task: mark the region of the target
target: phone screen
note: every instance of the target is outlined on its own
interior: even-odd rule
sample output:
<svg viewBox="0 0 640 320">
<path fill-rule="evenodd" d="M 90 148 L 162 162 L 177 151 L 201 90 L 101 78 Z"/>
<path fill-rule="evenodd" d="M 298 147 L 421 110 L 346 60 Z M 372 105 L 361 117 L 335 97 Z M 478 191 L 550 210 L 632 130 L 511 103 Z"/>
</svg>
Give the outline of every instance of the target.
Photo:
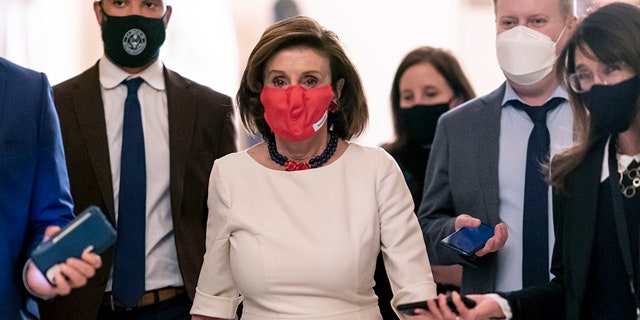
<svg viewBox="0 0 640 320">
<path fill-rule="evenodd" d="M 470 256 L 483 247 L 487 240 L 495 235 L 492 227 L 483 223 L 478 227 L 464 227 L 453 233 L 442 240 L 441 243 L 467 256 Z"/>
</svg>

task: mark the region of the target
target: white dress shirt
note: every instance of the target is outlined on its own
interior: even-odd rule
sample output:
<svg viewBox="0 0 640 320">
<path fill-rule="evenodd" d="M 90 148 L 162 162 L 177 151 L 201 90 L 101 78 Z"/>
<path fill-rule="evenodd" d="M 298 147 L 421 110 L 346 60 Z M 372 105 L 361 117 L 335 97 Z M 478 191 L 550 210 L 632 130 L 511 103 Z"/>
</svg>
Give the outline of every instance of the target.
<svg viewBox="0 0 640 320">
<path fill-rule="evenodd" d="M 533 128 L 533 123 L 525 111 L 513 107 L 507 101 L 515 99 L 521 100 L 511 86 L 507 83 L 501 115 L 499 167 L 499 214 L 501 221 L 505 223 L 508 229 L 508 238 L 504 247 L 497 252 L 498 262 L 496 285 L 496 291 L 510 291 L 522 289 L 522 256 L 523 248 L 522 241 L 524 194 L 527 146 L 530 133 Z M 573 145 L 573 116 L 568 102 L 564 102 L 556 108 L 548 112 L 547 119 L 547 125 L 550 135 L 550 157 Z M 554 239 L 551 188 L 549 188 L 549 220 L 548 230 L 549 242 L 549 262 L 553 249 Z M 568 94 L 562 87 L 558 87 L 549 98 L 558 97 L 568 98 Z"/>
<path fill-rule="evenodd" d="M 110 157 L 116 221 L 118 214 L 122 136 L 122 127 L 124 112 L 124 104 L 127 94 L 126 85 L 120 83 L 126 79 L 140 77 L 145 80 L 138 92 L 144 136 L 147 177 L 146 192 L 145 289 L 150 290 L 171 286 L 182 286 L 183 283 L 179 268 L 173 230 L 170 195 L 170 159 L 168 113 L 167 98 L 162 63 L 158 60 L 137 75 L 131 75 L 115 65 L 104 56 L 99 62 L 99 72 Z M 111 277 L 107 284 L 106 291 L 111 291 Z"/>
</svg>

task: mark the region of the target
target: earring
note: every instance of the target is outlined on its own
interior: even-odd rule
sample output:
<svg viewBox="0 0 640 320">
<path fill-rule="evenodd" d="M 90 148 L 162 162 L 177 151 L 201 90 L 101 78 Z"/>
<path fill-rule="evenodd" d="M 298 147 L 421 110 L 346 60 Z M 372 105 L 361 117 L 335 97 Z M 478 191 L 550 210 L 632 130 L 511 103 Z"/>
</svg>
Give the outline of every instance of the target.
<svg viewBox="0 0 640 320">
<path fill-rule="evenodd" d="M 331 100 L 329 107 L 329 111 L 333 113 L 337 111 L 338 110 L 338 106 L 336 102 L 332 101 Z"/>
</svg>

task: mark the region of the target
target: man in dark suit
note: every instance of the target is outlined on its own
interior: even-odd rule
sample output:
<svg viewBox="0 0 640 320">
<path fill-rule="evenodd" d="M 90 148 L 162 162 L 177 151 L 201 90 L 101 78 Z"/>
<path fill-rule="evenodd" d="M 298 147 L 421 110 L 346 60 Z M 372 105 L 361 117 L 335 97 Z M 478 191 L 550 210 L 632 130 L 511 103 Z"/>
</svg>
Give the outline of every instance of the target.
<svg viewBox="0 0 640 320">
<path fill-rule="evenodd" d="M 105 266 L 86 287 L 52 303 L 46 302 L 39 304 L 42 319 L 138 319 L 158 314 L 164 319 L 190 319 L 189 311 L 205 250 L 205 232 L 208 213 L 206 199 L 210 171 L 214 160 L 236 150 L 232 103 L 231 98 L 184 78 L 164 66 L 157 58 L 173 8 L 161 0 L 150 1 L 132 0 L 94 2 L 95 15 L 101 27 L 105 53 L 98 63 L 81 74 L 54 87 L 54 97 L 60 118 L 73 198 L 79 208 L 96 203 L 118 230 L 118 240 L 133 239 L 144 233 L 144 238 L 116 244 L 115 248 L 106 252 L 103 256 Z M 124 196 L 134 197 L 141 194 L 147 196 L 142 197 L 144 232 L 125 234 L 118 224 L 125 222 Z M 125 151 L 124 137 L 129 125 L 131 100 L 136 100 L 138 127 L 142 124 L 142 145 Z M 133 275 L 120 282 L 116 274 L 132 271 L 135 259 L 144 259 L 142 288 L 135 288 Z M 116 293 L 116 288 L 130 285 L 125 294 L 141 290 L 130 305 Z M 130 262 L 122 255 L 129 247 L 141 243 L 146 244 Z M 142 165 L 130 173 L 128 159 L 134 152 L 142 155 Z M 142 172 L 142 188 L 136 189 L 123 185 Z M 138 81 L 143 79 L 132 93 L 124 83 Z M 125 188 L 134 191 L 119 192 Z"/>
<path fill-rule="evenodd" d="M 551 156 L 572 143 L 572 115 L 566 99 L 568 93 L 559 84 L 552 69 L 555 58 L 573 32 L 576 23 L 571 0 L 494 0 L 496 19 L 498 61 L 508 81 L 494 91 L 450 111 L 441 117 L 438 124 L 426 173 L 426 184 L 422 202 L 418 213 L 431 263 L 444 265 L 463 264 L 463 277 L 461 291 L 465 293 L 477 293 L 518 290 L 527 285 L 524 280 L 524 243 L 523 230 L 526 225 L 523 212 L 526 208 L 525 178 L 528 140 L 534 124 L 526 112 L 515 107 L 517 102 L 539 107 L 556 97 L 564 101 L 546 114 L 546 125 L 550 134 Z M 495 236 L 472 257 L 466 257 L 440 244 L 441 240 L 451 233 L 463 227 L 478 226 L 481 222 L 495 226 Z M 549 219 L 536 232 L 550 231 L 544 237 L 547 242 L 545 249 L 553 247 L 552 218 L 545 201 L 544 216 Z M 537 271 L 545 276 L 549 278 L 549 262 L 538 265 Z M 549 199 L 548 186 L 542 185 L 544 198 Z M 544 258 L 549 259 L 552 250 L 548 250 Z M 536 162 L 535 169 L 540 170 L 540 162 Z"/>
<path fill-rule="evenodd" d="M 58 120 L 53 104 L 50 85 L 45 75 L 16 65 L 0 57 L 0 275 L 0 319 L 20 319 L 20 312 L 24 307 L 25 287 L 32 294 L 42 299 L 68 294 L 71 288 L 82 286 L 101 264 L 100 255 L 85 252 L 82 260 L 72 258 L 63 265 L 55 276 L 56 286 L 51 286 L 34 265 L 25 261 L 31 251 L 46 237 L 52 236 L 71 220 L 73 207 Z"/>
</svg>

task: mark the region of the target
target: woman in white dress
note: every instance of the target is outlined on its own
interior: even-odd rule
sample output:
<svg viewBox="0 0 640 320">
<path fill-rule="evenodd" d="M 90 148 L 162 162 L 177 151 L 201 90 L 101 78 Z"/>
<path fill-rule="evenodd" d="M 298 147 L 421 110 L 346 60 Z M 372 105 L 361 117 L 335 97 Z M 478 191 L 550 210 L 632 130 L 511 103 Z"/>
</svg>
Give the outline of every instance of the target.
<svg viewBox="0 0 640 320">
<path fill-rule="evenodd" d="M 276 23 L 267 29 L 250 55 L 237 96 L 239 112 L 245 128 L 252 133 L 260 133 L 266 141 L 248 149 L 217 160 L 211 172 L 208 201 L 207 248 L 192 310 L 193 319 L 233 319 L 239 304 L 243 302 L 242 320 L 267 319 L 343 320 L 382 319 L 373 289 L 376 258 L 381 250 L 394 294 L 391 305 L 427 300 L 437 295 L 421 231 L 413 210 L 413 202 L 400 170 L 392 158 L 383 149 L 361 146 L 348 141 L 364 131 L 368 118 L 367 103 L 358 73 L 344 51 L 336 35 L 308 17 L 296 17 Z"/>
</svg>

